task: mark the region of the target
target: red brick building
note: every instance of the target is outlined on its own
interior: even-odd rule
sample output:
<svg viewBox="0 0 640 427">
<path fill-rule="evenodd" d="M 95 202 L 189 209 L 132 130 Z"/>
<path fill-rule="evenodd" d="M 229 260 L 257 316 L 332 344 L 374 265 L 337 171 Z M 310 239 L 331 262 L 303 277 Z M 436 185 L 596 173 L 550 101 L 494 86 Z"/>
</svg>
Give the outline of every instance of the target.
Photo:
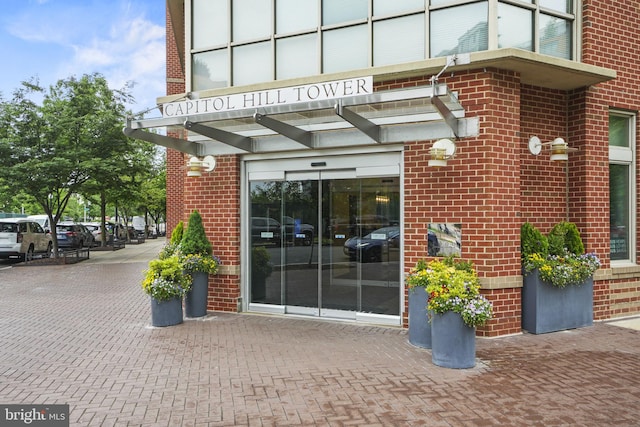
<svg viewBox="0 0 640 427">
<path fill-rule="evenodd" d="M 165 117 L 130 122 L 131 135 L 167 146 L 167 202 L 168 232 L 195 209 L 200 212 L 216 254 L 224 261 L 221 273 L 210 278 L 209 309 L 304 315 L 388 324 L 407 325 L 407 294 L 402 278 L 419 259 L 427 257 L 433 235 L 442 254 L 448 246 L 476 264 L 484 294 L 494 303 L 495 317 L 480 333 L 488 337 L 521 332 L 520 225 L 527 220 L 544 232 L 565 218 L 579 226 L 587 251 L 598 254 L 603 264 L 594 279 L 594 320 L 603 320 L 640 313 L 640 268 L 637 263 L 637 113 L 640 106 L 639 75 L 640 6 L 636 0 L 557 0 L 414 1 L 398 4 L 376 0 L 357 2 L 347 9 L 328 0 L 307 2 L 252 0 L 234 9 L 236 1 L 169 0 L 167 10 L 167 95 L 159 98 Z M 214 156 L 216 169 L 199 177 L 186 176 L 190 157 Z M 441 167 L 429 166 L 434 143 L 455 149 L 455 154 Z M 549 143 L 560 137 L 572 148 L 566 161 L 551 161 Z M 271 271 L 263 278 L 258 269 L 258 258 L 266 253 Z M 166 127 L 168 138 L 140 133 L 153 127 Z"/>
</svg>

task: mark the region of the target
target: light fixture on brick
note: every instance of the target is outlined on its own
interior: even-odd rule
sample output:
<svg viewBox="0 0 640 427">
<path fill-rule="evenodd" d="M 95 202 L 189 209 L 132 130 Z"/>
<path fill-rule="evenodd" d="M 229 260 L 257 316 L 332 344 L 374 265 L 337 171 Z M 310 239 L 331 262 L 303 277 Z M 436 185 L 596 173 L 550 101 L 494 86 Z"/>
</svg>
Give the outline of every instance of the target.
<svg viewBox="0 0 640 427">
<path fill-rule="evenodd" d="M 550 160 L 555 161 L 568 161 L 568 151 L 577 151 L 577 149 L 568 147 L 567 143 L 564 139 L 559 137 L 549 142 L 542 142 L 538 136 L 531 136 L 528 143 L 529 151 L 534 155 L 540 155 L 543 146 L 550 146 Z"/>
<path fill-rule="evenodd" d="M 449 139 L 440 139 L 434 143 L 431 149 L 429 150 L 430 158 L 428 162 L 428 166 L 442 167 L 447 165 L 447 160 L 448 160 L 454 157 L 456 150 L 456 146 L 454 142 Z"/>
<path fill-rule="evenodd" d="M 209 172 L 213 171 L 216 165 L 215 157 L 208 155 L 201 160 L 196 156 L 191 157 L 187 163 L 187 177 L 200 177 L 203 171 L 205 172 Z"/>
</svg>

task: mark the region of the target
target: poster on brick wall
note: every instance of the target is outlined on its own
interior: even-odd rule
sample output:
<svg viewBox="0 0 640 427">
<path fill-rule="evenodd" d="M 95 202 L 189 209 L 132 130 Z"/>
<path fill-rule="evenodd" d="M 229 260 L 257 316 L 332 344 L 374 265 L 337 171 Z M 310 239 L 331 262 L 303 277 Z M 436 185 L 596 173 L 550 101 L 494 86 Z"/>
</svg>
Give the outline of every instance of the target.
<svg viewBox="0 0 640 427">
<path fill-rule="evenodd" d="M 429 256 L 461 256 L 461 224 L 457 223 L 428 223 L 428 243 L 427 252 Z"/>
</svg>

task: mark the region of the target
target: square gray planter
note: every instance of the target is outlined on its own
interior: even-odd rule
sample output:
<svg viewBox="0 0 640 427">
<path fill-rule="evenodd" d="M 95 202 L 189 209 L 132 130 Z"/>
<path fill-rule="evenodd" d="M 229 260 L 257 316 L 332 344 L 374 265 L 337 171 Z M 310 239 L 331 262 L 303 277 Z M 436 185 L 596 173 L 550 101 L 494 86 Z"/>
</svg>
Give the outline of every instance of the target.
<svg viewBox="0 0 640 427">
<path fill-rule="evenodd" d="M 593 325 L 593 279 L 589 278 L 583 284 L 568 286 L 564 288 L 559 288 L 540 280 L 537 269 L 524 277 L 522 292 L 522 328 L 530 333 L 539 334 L 588 326 Z"/>
</svg>

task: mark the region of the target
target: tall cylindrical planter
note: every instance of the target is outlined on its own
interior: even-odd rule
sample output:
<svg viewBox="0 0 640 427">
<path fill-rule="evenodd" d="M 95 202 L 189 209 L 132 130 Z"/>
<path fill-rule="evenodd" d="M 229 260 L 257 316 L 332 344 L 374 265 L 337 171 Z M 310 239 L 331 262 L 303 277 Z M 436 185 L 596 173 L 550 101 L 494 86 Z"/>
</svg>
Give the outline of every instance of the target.
<svg viewBox="0 0 640 427">
<path fill-rule="evenodd" d="M 152 326 L 159 327 L 165 327 L 179 324 L 183 322 L 183 317 L 182 300 L 179 296 L 171 299 L 161 301 L 151 298 L 151 308 Z"/>
<path fill-rule="evenodd" d="M 467 326 L 459 313 L 450 311 L 442 314 L 433 314 L 431 323 L 432 341 L 432 362 L 438 366 L 459 369 L 475 367 L 475 328 Z"/>
<path fill-rule="evenodd" d="M 408 308 L 408 316 L 409 324 L 408 337 L 411 344 L 418 347 L 429 349 L 432 347 L 432 342 L 431 323 L 429 322 L 427 306 L 428 300 L 426 289 L 423 287 L 417 286 L 409 289 L 408 296 L 409 303 Z"/>
<path fill-rule="evenodd" d="M 185 300 L 185 307 L 186 317 L 192 318 L 205 316 L 207 313 L 208 285 L 208 273 L 202 272 L 195 272 L 191 274 L 192 278 L 192 285 L 190 290 L 186 293 Z"/>
</svg>

